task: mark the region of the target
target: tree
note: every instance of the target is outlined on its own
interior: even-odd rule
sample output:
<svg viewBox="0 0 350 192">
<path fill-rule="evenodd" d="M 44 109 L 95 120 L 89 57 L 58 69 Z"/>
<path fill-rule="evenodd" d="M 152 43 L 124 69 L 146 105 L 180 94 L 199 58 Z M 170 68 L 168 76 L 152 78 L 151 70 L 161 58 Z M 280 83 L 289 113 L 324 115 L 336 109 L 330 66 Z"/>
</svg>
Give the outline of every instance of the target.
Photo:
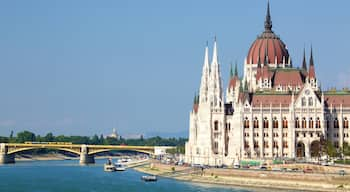
<svg viewBox="0 0 350 192">
<path fill-rule="evenodd" d="M 12 129 L 9 137 L 9 139 L 11 139 L 13 138 L 13 131 Z"/>
<path fill-rule="evenodd" d="M 326 141 L 325 151 L 328 156 L 331 157 L 335 157 L 339 155 L 336 148 L 332 143 L 331 141 Z"/>
<path fill-rule="evenodd" d="M 97 134 L 96 134 L 92 137 L 91 142 L 91 144 L 97 145 L 101 143 L 100 142 L 99 138 Z"/>
<path fill-rule="evenodd" d="M 344 155 L 345 156 L 350 156 L 350 147 L 349 143 L 345 142 L 344 141 L 342 150 Z"/>
<path fill-rule="evenodd" d="M 99 142 L 100 140 L 100 144 L 104 144 L 105 143 L 104 138 L 102 133 L 100 136 Z"/>
<path fill-rule="evenodd" d="M 17 142 L 22 143 L 23 143 L 27 141 L 35 141 L 35 137 L 36 138 L 34 133 L 27 131 L 22 131 L 24 132 L 19 132 L 17 135 Z"/>
<path fill-rule="evenodd" d="M 52 133 L 50 132 L 51 133 L 47 133 L 45 137 L 44 136 L 45 141 L 49 142 L 53 142 L 55 139 Z"/>
</svg>

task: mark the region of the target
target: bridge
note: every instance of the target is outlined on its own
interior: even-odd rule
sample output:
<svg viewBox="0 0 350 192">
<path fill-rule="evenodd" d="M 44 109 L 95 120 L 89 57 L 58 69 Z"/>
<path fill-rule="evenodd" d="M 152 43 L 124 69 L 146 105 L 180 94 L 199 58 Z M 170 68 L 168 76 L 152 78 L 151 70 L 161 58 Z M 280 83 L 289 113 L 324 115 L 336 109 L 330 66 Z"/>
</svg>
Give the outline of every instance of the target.
<svg viewBox="0 0 350 192">
<path fill-rule="evenodd" d="M 0 143 L 0 164 L 15 163 L 15 154 L 22 152 L 31 150 L 36 149 L 52 149 L 69 152 L 80 156 L 80 164 L 91 164 L 95 163 L 94 156 L 99 153 L 116 150 L 119 151 L 127 150 L 130 151 L 135 151 L 144 153 L 152 155 L 157 155 L 165 153 L 167 149 L 171 149 L 175 147 L 165 146 L 138 146 L 116 145 L 97 145 L 75 144 L 60 144 L 42 143 L 44 144 L 38 143 Z"/>
</svg>

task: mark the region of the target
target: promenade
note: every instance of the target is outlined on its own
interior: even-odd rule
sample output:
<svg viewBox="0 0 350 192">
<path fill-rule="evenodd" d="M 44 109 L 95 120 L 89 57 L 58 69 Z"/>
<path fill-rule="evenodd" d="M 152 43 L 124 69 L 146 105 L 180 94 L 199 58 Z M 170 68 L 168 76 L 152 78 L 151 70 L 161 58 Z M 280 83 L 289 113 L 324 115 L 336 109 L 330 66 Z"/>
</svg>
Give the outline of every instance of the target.
<svg viewBox="0 0 350 192">
<path fill-rule="evenodd" d="M 285 167 L 297 167 L 301 169 L 308 168 L 315 171 L 312 173 L 303 173 L 302 171 L 294 172 L 268 171 L 264 171 L 256 169 L 249 169 L 245 170 L 241 169 L 230 169 L 210 168 L 202 170 L 199 168 L 161 164 L 154 160 L 150 165 L 135 168 L 136 170 L 147 173 L 176 179 L 185 181 L 203 183 L 238 186 L 245 187 L 251 187 L 259 189 L 280 189 L 289 190 L 312 191 L 350 191 L 350 175 L 341 176 L 336 172 L 340 169 L 344 169 L 349 175 L 350 171 L 350 168 L 344 167 L 341 168 L 337 167 L 327 167 L 307 164 L 283 165 Z"/>
</svg>

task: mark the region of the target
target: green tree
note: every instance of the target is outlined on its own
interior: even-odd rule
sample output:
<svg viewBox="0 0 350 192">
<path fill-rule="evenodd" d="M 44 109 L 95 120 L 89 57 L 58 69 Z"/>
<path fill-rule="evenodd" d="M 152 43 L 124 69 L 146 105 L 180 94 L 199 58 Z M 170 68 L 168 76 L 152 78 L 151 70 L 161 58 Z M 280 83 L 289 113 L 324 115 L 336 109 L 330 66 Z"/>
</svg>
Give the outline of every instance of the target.
<svg viewBox="0 0 350 192">
<path fill-rule="evenodd" d="M 9 138 L 1 136 L 0 137 L 0 143 L 8 143 L 9 142 Z"/>
<path fill-rule="evenodd" d="M 22 143 L 26 142 L 27 141 L 35 141 L 36 138 L 34 133 L 28 131 L 25 131 L 17 133 L 17 142 Z"/>
<path fill-rule="evenodd" d="M 350 147 L 349 143 L 345 142 L 344 141 L 342 150 L 344 155 L 345 156 L 350 156 Z"/>
<path fill-rule="evenodd" d="M 101 133 L 100 138 L 99 140 L 101 145 L 105 143 L 103 135 Z"/>
<path fill-rule="evenodd" d="M 44 138 L 45 141 L 49 142 L 53 142 L 55 139 L 55 138 L 51 132 L 49 134 L 48 132 Z"/>
<path fill-rule="evenodd" d="M 339 155 L 336 148 L 331 141 L 326 141 L 325 151 L 328 156 L 331 157 L 337 157 Z"/>
<path fill-rule="evenodd" d="M 97 134 L 95 134 L 92 138 L 90 143 L 96 145 L 100 144 L 100 142 L 99 138 Z"/>
</svg>

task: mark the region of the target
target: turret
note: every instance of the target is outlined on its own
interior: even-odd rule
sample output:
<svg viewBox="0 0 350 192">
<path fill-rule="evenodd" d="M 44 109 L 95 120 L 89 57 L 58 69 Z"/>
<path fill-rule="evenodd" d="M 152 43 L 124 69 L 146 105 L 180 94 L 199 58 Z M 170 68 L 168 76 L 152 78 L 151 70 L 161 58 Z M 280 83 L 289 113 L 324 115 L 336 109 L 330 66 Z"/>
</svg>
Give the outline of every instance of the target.
<svg viewBox="0 0 350 192">
<path fill-rule="evenodd" d="M 311 86 L 316 90 L 318 89 L 317 85 L 317 81 L 315 71 L 314 65 L 313 54 L 312 48 L 311 46 L 310 61 L 309 66 L 308 79 Z"/>
<path fill-rule="evenodd" d="M 240 80 L 238 75 L 237 62 L 235 65 L 235 70 L 233 74 L 232 65 L 231 66 L 230 75 L 230 79 L 229 84 L 226 91 L 226 102 L 229 103 L 236 103 L 238 101 L 238 97 L 240 88 Z"/>
<path fill-rule="evenodd" d="M 209 81 L 209 77 L 210 73 L 209 64 L 208 47 L 208 42 L 205 48 L 205 53 L 203 66 L 202 73 L 200 88 L 199 96 L 200 100 L 199 103 L 207 103 L 208 101 L 208 97 Z"/>
<path fill-rule="evenodd" d="M 210 70 L 209 80 L 210 79 L 208 94 L 209 99 L 211 107 L 222 107 L 223 105 L 222 100 L 223 102 L 222 95 L 222 83 L 219 64 L 218 60 L 216 39 L 215 37 L 213 52 L 213 56 L 211 65 Z"/>
</svg>

